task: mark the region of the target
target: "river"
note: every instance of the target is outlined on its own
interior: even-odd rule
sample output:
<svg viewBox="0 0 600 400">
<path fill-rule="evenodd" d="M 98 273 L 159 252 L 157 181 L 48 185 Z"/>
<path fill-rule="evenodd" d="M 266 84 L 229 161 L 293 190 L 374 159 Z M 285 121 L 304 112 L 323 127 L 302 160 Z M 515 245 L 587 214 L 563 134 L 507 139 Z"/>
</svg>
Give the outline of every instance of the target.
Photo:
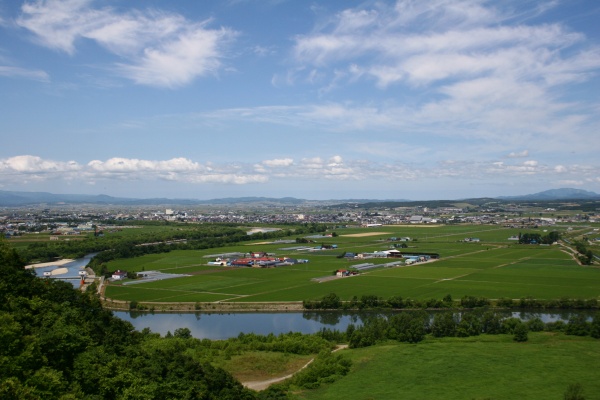
<svg viewBox="0 0 600 400">
<path fill-rule="evenodd" d="M 274 334 L 286 333 L 292 331 L 306 334 L 315 333 L 324 328 L 345 331 L 349 324 L 361 325 L 363 320 L 366 316 L 376 314 L 376 312 L 324 312 L 280 313 L 174 313 L 129 312 L 119 311 L 113 313 L 118 317 L 132 323 L 136 330 L 148 328 L 153 332 L 165 335 L 169 332 L 173 333 L 177 328 L 189 328 L 194 338 L 216 340 L 236 337 L 239 333 Z M 539 318 L 546 323 L 561 320 L 567 322 L 572 315 L 583 313 L 591 319 L 592 312 L 563 310 L 554 312 L 547 312 L 525 311 L 515 312 L 507 311 L 501 312 L 504 317 L 515 317 L 525 320 Z M 390 315 L 391 311 L 384 314 Z"/>
<path fill-rule="evenodd" d="M 56 275 L 51 278 L 63 280 L 72 284 L 77 289 L 80 285 L 81 278 L 79 275 L 79 271 L 83 269 L 87 266 L 90 261 L 97 253 L 92 253 L 80 258 L 76 259 L 68 263 L 60 265 L 49 265 L 45 267 L 41 267 L 33 268 L 37 276 L 42 277 L 44 276 L 44 272 L 50 272 L 56 269 L 60 268 L 64 268 L 68 271 L 63 274 Z"/>
</svg>

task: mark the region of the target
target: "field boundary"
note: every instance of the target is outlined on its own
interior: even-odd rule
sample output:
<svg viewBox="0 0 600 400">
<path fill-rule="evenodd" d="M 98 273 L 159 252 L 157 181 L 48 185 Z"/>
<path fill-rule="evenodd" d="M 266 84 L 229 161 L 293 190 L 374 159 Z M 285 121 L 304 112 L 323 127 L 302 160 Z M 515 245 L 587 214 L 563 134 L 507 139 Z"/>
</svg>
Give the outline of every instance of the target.
<svg viewBox="0 0 600 400">
<path fill-rule="evenodd" d="M 302 301 L 276 302 L 177 302 L 137 302 L 137 307 L 131 310 L 129 301 L 121 300 L 116 300 L 104 297 L 100 298 L 105 308 L 116 311 L 162 312 L 170 313 L 171 312 L 298 312 L 305 311 Z"/>
</svg>

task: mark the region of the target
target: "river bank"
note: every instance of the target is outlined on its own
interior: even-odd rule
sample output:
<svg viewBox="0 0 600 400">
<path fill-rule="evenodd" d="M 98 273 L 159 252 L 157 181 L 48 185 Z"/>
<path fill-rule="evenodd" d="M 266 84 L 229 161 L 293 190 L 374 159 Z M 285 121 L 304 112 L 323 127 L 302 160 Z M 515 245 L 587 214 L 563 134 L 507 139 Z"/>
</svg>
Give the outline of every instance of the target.
<svg viewBox="0 0 600 400">
<path fill-rule="evenodd" d="M 63 259 L 51 262 L 38 263 L 27 265 L 26 264 L 25 269 L 29 269 L 42 268 L 53 266 L 61 266 L 76 261 L 73 259 Z"/>
<path fill-rule="evenodd" d="M 135 307 L 131 308 L 131 303 L 127 301 L 109 299 L 105 297 L 100 297 L 105 308 L 116 311 L 141 311 L 173 313 L 182 312 L 215 312 L 219 313 L 242 312 L 300 312 L 304 311 L 303 302 L 292 301 L 288 302 L 258 302 L 252 303 L 198 302 L 134 302 Z"/>
</svg>

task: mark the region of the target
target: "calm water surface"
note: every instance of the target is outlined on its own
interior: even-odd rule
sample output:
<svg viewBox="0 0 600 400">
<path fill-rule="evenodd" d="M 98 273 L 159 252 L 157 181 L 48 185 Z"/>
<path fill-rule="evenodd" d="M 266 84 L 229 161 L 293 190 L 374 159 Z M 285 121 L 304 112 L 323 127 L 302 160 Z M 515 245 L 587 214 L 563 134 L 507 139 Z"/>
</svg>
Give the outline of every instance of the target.
<svg viewBox="0 0 600 400">
<path fill-rule="evenodd" d="M 253 333 L 266 335 L 270 333 L 276 334 L 292 332 L 298 332 L 306 334 L 315 333 L 324 328 L 345 331 L 349 324 L 361 325 L 365 317 L 378 314 L 374 312 L 315 312 L 293 313 L 227 313 L 223 314 L 211 313 L 154 313 L 126 312 L 113 312 L 116 316 L 132 323 L 136 330 L 147 328 L 154 332 L 166 335 L 168 331 L 172 333 L 179 328 L 188 328 L 194 337 L 202 339 L 206 338 L 214 340 L 236 337 L 240 333 Z M 515 317 L 525 320 L 539 318 L 546 322 L 551 322 L 559 320 L 568 321 L 571 316 L 578 313 L 570 311 L 559 311 L 552 313 L 544 313 L 523 311 L 519 312 L 506 311 L 502 313 L 505 317 Z M 589 317 L 593 314 L 584 312 Z M 391 315 L 390 311 L 384 315 Z"/>
<path fill-rule="evenodd" d="M 168 332 L 172 333 L 178 328 L 189 328 L 195 338 L 205 338 L 214 340 L 235 337 L 240 333 L 253 333 L 265 335 L 271 333 L 276 334 L 292 332 L 315 333 L 324 328 L 345 330 L 350 323 L 354 323 L 358 321 L 356 316 L 339 313 L 233 313 L 227 314 L 207 313 L 161 313 L 113 312 L 116 316 L 132 323 L 136 330 L 141 330 L 147 327 L 152 331 L 164 335 Z"/>
</svg>

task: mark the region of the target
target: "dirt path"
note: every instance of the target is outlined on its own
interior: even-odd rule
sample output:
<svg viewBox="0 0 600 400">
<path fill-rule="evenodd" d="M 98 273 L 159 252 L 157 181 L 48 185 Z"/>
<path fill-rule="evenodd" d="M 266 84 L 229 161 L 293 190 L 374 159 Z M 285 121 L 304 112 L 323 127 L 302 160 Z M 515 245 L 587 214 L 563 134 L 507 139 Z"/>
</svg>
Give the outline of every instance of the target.
<svg viewBox="0 0 600 400">
<path fill-rule="evenodd" d="M 253 390 L 259 391 L 267 389 L 271 385 L 285 380 L 290 378 L 298 372 L 308 367 L 314 360 L 314 357 L 303 366 L 299 369 L 293 373 L 280 377 L 270 379 L 261 381 L 251 381 L 242 383 L 243 386 Z M 335 352 L 344 349 L 348 348 L 348 345 L 339 345 L 332 351 Z"/>
</svg>

